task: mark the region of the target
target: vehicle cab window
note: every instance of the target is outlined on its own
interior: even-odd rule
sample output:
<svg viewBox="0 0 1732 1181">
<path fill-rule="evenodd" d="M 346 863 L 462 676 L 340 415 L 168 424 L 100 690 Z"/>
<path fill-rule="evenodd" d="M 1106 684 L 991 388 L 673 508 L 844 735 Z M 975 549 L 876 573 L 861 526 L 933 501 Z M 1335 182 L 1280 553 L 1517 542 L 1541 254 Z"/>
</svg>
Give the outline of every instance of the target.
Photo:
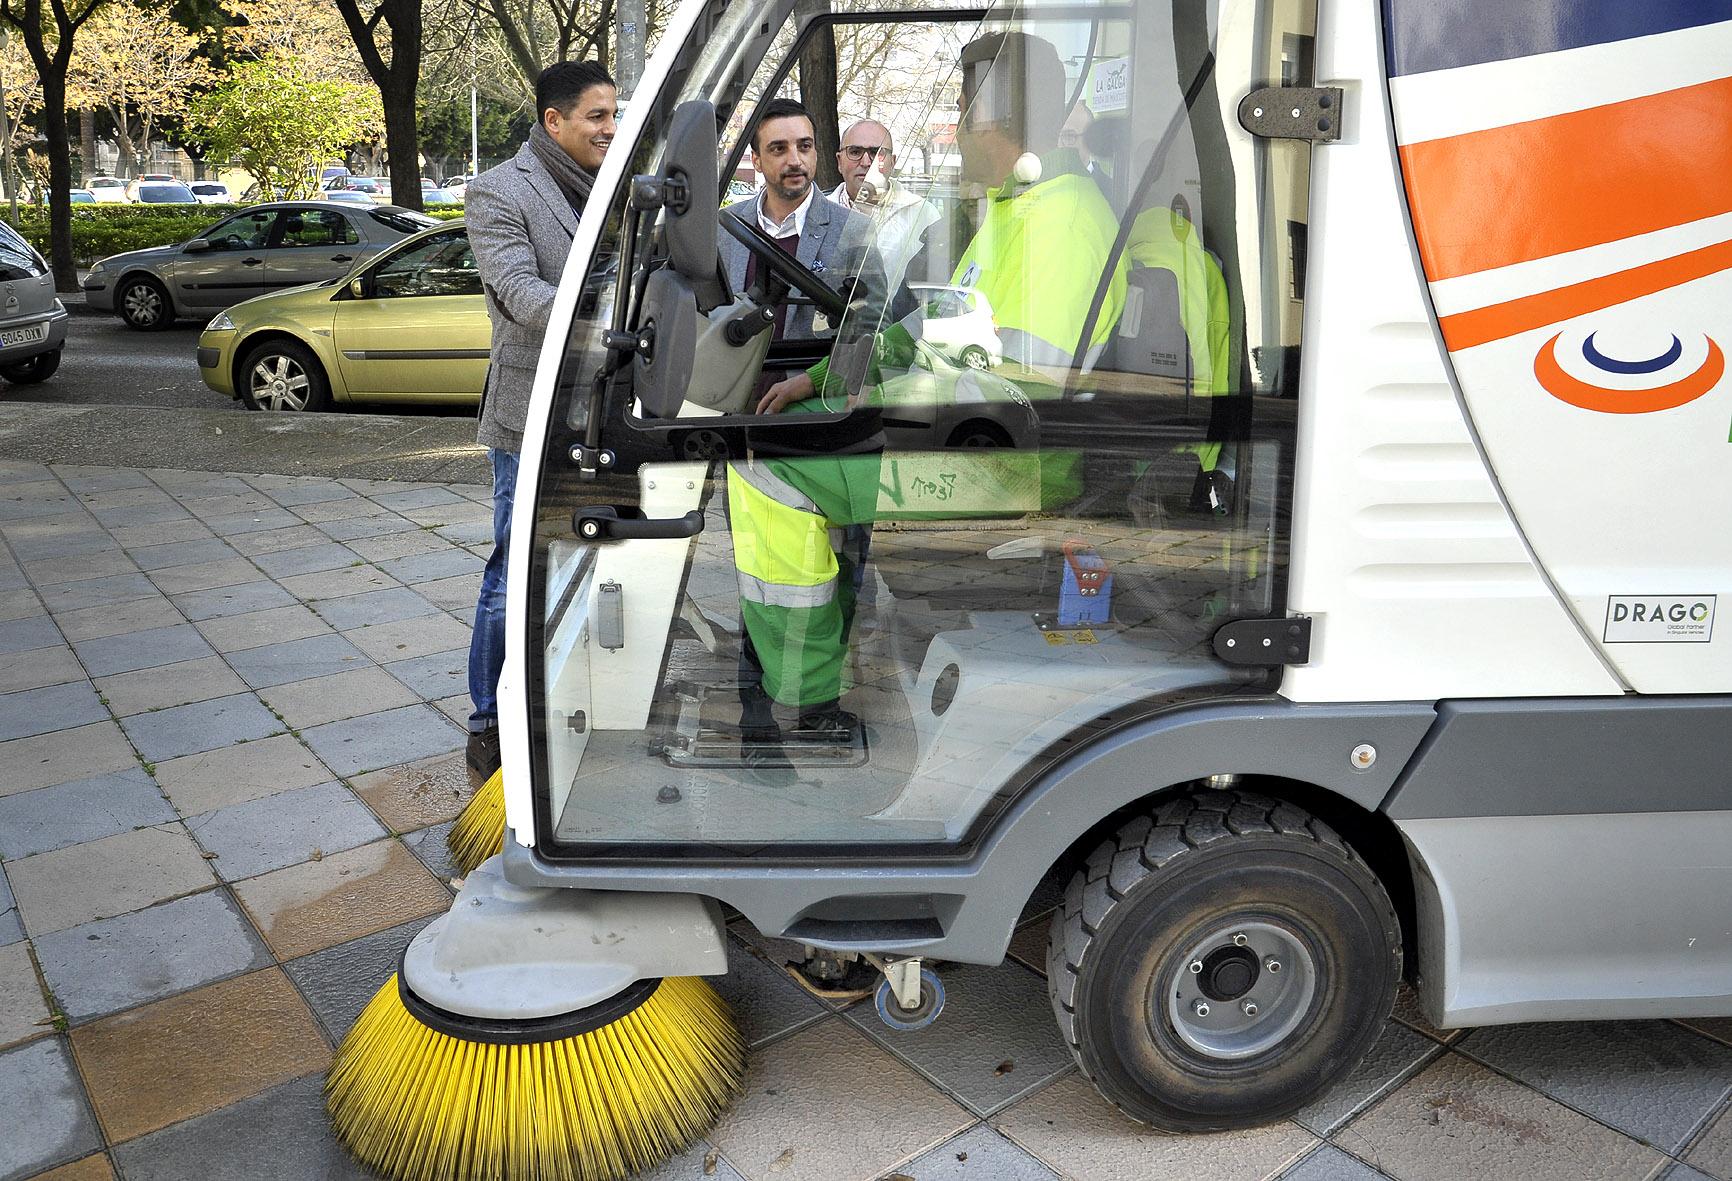
<svg viewBox="0 0 1732 1181">
<path fill-rule="evenodd" d="M 246 251 L 265 249 L 278 214 L 274 211 L 262 210 L 242 213 L 219 223 L 203 236 L 211 251 Z"/>
<path fill-rule="evenodd" d="M 482 289 L 479 274 L 466 233 L 461 229 L 435 234 L 397 252 L 386 259 L 373 273 L 368 294 L 373 298 L 394 298 L 428 296 L 481 295 Z"/>
<path fill-rule="evenodd" d="M 358 244 L 360 238 L 354 227 L 343 214 L 330 210 L 297 210 L 284 214 L 278 245 L 284 247 L 323 247 Z"/>
</svg>

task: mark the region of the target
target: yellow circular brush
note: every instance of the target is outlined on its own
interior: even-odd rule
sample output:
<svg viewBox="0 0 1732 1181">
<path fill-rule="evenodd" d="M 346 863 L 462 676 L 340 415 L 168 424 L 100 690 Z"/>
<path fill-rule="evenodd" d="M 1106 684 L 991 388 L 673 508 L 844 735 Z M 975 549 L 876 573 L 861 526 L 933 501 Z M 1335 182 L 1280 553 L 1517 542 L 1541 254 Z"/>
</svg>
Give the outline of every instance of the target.
<svg viewBox="0 0 1732 1181">
<path fill-rule="evenodd" d="M 473 1020 L 433 1009 L 400 984 L 400 973 L 377 992 L 337 1051 L 324 1091 L 336 1135 L 367 1167 L 401 1181 L 620 1181 L 682 1151 L 707 1130 L 741 1087 L 745 1045 L 723 1001 L 698 977 L 639 982 L 612 999 L 563 1017 L 517 1022 Z"/>
<path fill-rule="evenodd" d="M 502 852 L 505 826 L 505 813 L 502 774 L 502 770 L 494 772 L 470 799 L 447 834 L 447 848 L 462 877 L 467 875 L 488 858 Z"/>
</svg>

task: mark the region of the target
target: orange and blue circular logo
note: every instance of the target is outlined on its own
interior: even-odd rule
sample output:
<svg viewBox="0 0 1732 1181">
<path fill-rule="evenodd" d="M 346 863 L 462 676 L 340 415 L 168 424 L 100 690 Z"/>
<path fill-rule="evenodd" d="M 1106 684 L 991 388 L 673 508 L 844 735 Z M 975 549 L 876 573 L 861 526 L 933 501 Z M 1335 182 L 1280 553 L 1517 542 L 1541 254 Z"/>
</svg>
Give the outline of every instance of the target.
<svg viewBox="0 0 1732 1181">
<path fill-rule="evenodd" d="M 1632 359 L 1609 356 L 1596 345 L 1596 333 L 1589 334 L 1579 345 L 1583 367 L 1609 376 L 1618 386 L 1598 384 L 1566 372 L 1556 355 L 1562 333 L 1555 334 L 1541 347 L 1534 360 L 1534 374 L 1545 391 L 1571 405 L 1591 411 L 1616 414 L 1649 413 L 1678 408 L 1710 392 L 1725 375 L 1725 357 L 1715 341 L 1705 336 L 1706 354 L 1692 371 L 1677 373 L 1685 351 L 1681 339 L 1673 334 L 1669 346 L 1657 355 Z"/>
</svg>

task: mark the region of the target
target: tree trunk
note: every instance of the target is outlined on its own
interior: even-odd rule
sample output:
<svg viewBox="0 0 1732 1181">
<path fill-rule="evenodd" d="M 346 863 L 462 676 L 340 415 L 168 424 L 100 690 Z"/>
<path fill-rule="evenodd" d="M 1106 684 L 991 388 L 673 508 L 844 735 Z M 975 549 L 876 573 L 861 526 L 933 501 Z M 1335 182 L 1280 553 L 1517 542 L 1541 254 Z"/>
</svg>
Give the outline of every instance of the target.
<svg viewBox="0 0 1732 1181">
<path fill-rule="evenodd" d="M 835 158 L 840 146 L 839 118 L 837 108 L 837 56 L 833 27 L 827 27 L 808 41 L 801 53 L 799 65 L 801 98 L 811 117 L 814 126 L 817 160 L 817 183 L 822 190 L 828 192 L 842 182 Z M 795 10 L 796 20 L 802 24 L 813 16 L 829 14 L 828 0 L 796 0 Z"/>
<path fill-rule="evenodd" d="M 50 167 L 49 217 L 51 238 L 50 261 L 57 292 L 74 292 L 79 289 L 72 246 L 70 201 L 71 177 L 70 146 L 66 114 L 64 76 L 46 72 L 42 78 L 43 108 L 40 114 L 41 125 L 47 144 Z"/>
<path fill-rule="evenodd" d="M 422 210 L 418 138 L 415 97 L 415 75 L 410 73 L 406 87 L 398 81 L 394 67 L 391 87 L 381 86 L 384 110 L 392 203 L 414 210 Z"/>
<path fill-rule="evenodd" d="M 86 184 L 97 172 L 96 114 L 93 110 L 86 109 L 79 113 L 81 134 L 80 161 L 81 180 Z"/>
</svg>

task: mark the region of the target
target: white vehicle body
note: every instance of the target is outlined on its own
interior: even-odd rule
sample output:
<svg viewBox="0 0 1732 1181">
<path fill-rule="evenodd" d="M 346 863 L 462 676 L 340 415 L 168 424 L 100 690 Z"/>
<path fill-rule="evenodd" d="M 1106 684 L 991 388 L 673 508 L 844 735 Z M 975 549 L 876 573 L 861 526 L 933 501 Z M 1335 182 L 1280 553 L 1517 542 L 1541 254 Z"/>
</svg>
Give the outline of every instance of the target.
<svg viewBox="0 0 1732 1181">
<path fill-rule="evenodd" d="M 949 359 L 978 369 L 1002 363 L 1003 353 L 989 301 L 978 291 L 965 287 L 910 283 L 909 290 L 916 298 L 928 304 L 923 339 L 940 351 Z"/>
</svg>

